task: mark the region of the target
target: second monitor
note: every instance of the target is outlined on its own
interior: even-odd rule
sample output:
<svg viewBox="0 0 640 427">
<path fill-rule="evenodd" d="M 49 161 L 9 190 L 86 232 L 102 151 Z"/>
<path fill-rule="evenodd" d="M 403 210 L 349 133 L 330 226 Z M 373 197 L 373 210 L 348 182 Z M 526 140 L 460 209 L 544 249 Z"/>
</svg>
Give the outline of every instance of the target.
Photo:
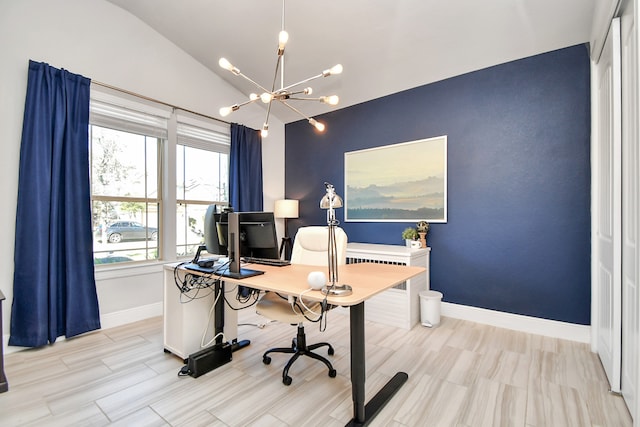
<svg viewBox="0 0 640 427">
<path fill-rule="evenodd" d="M 207 211 L 205 223 L 205 242 L 208 253 L 216 253 L 229 256 L 229 264 L 225 271 L 219 271 L 218 273 L 228 277 L 240 278 L 263 273 L 256 270 L 245 269 L 240 266 L 241 257 L 247 257 L 279 259 L 279 250 L 276 232 L 274 216 L 272 212 L 225 212 L 219 213 L 215 212 L 215 206 L 211 205 Z"/>
</svg>

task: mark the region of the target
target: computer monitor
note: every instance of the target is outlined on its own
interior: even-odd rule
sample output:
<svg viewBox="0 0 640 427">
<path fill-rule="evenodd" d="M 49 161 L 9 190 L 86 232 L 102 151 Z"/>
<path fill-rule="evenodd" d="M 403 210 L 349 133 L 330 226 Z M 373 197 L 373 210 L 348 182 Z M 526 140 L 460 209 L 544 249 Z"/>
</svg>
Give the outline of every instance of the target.
<svg viewBox="0 0 640 427">
<path fill-rule="evenodd" d="M 271 212 L 238 212 L 238 218 L 240 233 L 241 255 L 244 257 L 250 257 L 274 259 L 279 259 L 279 247 L 277 238 L 274 214 Z"/>
<path fill-rule="evenodd" d="M 222 274 L 231 277 L 244 277 L 262 273 L 255 270 L 244 269 L 240 268 L 241 257 L 249 257 L 275 259 L 279 259 L 279 250 L 276 232 L 274 213 L 270 212 L 233 212 L 231 209 L 218 213 L 215 205 L 210 205 L 205 216 L 205 244 L 208 252 L 214 254 L 229 255 L 229 269 Z"/>
<path fill-rule="evenodd" d="M 214 204 L 208 206 L 205 214 L 204 229 L 204 237 L 206 249 L 210 254 L 227 255 L 227 219 L 228 213 L 234 211 L 230 208 L 226 207 L 222 208 L 222 212 L 218 212 L 218 207 Z"/>
</svg>

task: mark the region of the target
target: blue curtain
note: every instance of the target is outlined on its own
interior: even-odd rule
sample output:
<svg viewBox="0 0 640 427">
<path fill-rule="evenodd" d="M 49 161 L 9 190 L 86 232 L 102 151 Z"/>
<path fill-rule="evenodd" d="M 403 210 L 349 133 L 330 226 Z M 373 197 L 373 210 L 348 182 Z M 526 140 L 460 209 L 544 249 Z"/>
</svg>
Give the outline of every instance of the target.
<svg viewBox="0 0 640 427">
<path fill-rule="evenodd" d="M 13 301 L 11 315 L 10 345 L 33 347 L 55 342 L 56 338 L 63 335 L 69 337 L 100 328 L 99 312 L 93 265 L 88 146 L 88 131 L 90 79 L 51 67 L 47 64 L 30 61 L 20 156 L 14 263 Z"/>
<path fill-rule="evenodd" d="M 259 132 L 239 124 L 232 123 L 231 128 L 230 163 L 229 176 L 230 205 L 236 212 L 249 211 L 263 211 L 262 147 L 262 141 Z"/>
</svg>

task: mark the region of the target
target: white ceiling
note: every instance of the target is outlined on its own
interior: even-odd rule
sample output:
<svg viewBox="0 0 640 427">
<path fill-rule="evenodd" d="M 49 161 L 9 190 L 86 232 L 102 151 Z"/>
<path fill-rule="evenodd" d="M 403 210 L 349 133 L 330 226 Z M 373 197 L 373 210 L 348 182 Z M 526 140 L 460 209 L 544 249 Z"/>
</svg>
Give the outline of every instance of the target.
<svg viewBox="0 0 640 427">
<path fill-rule="evenodd" d="M 298 102 L 294 105 L 309 116 L 348 106 L 494 65 L 586 42 L 590 39 L 595 0 L 287 0 L 285 10 L 285 28 L 289 34 L 285 58 L 285 85 L 313 76 L 338 63 L 344 66 L 342 75 L 319 79 L 311 84 L 315 95 L 340 95 L 340 105 L 334 108 L 315 102 Z M 282 0 L 108 0 L 136 16 L 245 94 L 258 91 L 254 86 L 218 66 L 219 57 L 226 57 L 246 75 L 264 87 L 272 87 L 276 62 L 277 37 L 282 25 Z M 281 106 L 274 106 L 271 112 L 285 123 L 302 118 Z M 261 108 L 255 104 L 243 108 Z"/>
</svg>

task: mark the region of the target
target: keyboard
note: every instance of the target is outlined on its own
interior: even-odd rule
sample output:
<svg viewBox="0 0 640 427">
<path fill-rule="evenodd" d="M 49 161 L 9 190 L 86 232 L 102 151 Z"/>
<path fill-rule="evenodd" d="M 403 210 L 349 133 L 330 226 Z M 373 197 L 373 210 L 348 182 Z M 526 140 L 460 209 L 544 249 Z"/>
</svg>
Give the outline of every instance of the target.
<svg viewBox="0 0 640 427">
<path fill-rule="evenodd" d="M 290 261 L 286 260 L 276 259 L 265 258 L 251 257 L 244 257 L 244 262 L 249 263 L 259 264 L 273 266 L 285 266 L 290 265 Z"/>
</svg>

